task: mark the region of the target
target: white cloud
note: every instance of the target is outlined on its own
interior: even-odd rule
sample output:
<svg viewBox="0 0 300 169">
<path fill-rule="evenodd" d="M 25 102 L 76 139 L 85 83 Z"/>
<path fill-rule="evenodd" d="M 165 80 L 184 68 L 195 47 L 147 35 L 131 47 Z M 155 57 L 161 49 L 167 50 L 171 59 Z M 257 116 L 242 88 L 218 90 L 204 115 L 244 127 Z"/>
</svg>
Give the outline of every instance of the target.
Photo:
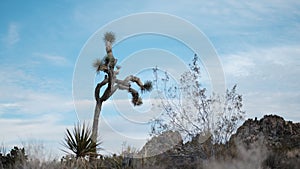
<svg viewBox="0 0 300 169">
<path fill-rule="evenodd" d="M 248 76 L 255 66 L 254 62 L 251 58 L 242 56 L 240 55 L 230 55 L 225 57 L 227 58 L 225 60 L 224 58 L 223 67 L 226 75 L 231 76 L 237 77 L 244 76 Z"/>
<path fill-rule="evenodd" d="M 8 27 L 8 31 L 6 37 L 5 36 L 4 40 L 7 45 L 7 46 L 11 46 L 15 44 L 20 41 L 19 30 L 19 25 L 17 23 L 11 22 L 13 23 L 10 23 Z"/>
<path fill-rule="evenodd" d="M 225 73 L 228 85 L 238 84 L 238 89 L 240 93 L 244 95 L 244 107 L 250 117 L 254 115 L 260 115 L 268 113 L 273 113 L 282 115 L 282 116 L 294 121 L 300 121 L 299 109 L 300 97 L 300 81 L 298 77 L 300 73 L 300 51 L 299 46 L 283 46 L 279 47 L 254 49 L 247 52 L 240 52 L 236 54 L 223 56 L 220 58 L 223 60 Z"/>
<path fill-rule="evenodd" d="M 3 66 L 0 69 L 0 81 L 2 82 L 0 85 L 0 107 L 1 113 L 8 113 L 12 114 L 17 113 L 22 113 L 37 114 L 55 112 L 69 112 L 74 109 L 71 96 L 65 95 L 64 91 L 56 90 L 58 87 L 60 90 L 60 87 L 52 86 L 44 87 L 47 80 L 41 79 L 15 67 L 10 68 Z"/>
<path fill-rule="evenodd" d="M 227 76 L 230 78 L 242 75 L 245 76 L 259 77 L 264 80 L 266 75 L 273 78 L 274 81 L 276 76 L 277 80 L 279 76 L 283 76 L 291 81 L 295 74 L 300 72 L 300 67 L 299 69 L 300 61 L 300 57 L 299 59 L 300 51 L 299 46 L 281 46 L 283 47 L 262 48 L 258 48 L 250 50 L 245 52 L 240 52 L 235 54 L 220 56 L 223 63 L 225 74 Z"/>
<path fill-rule="evenodd" d="M 19 106 L 15 103 L 3 103 L 1 104 L 0 105 L 0 109 L 1 107 L 4 108 L 17 107 Z"/>
<path fill-rule="evenodd" d="M 300 97 L 300 92 L 292 92 L 294 91 L 286 92 L 277 91 L 279 92 L 272 92 L 266 91 L 264 92 L 260 92 L 246 93 L 244 96 L 244 107 L 247 111 L 247 116 L 250 118 L 258 117 L 259 118 L 263 116 L 265 114 L 276 114 L 282 116 L 287 120 L 290 120 L 298 122 L 300 121 L 300 116 L 298 112 L 300 111 L 299 103 Z"/>
<path fill-rule="evenodd" d="M 46 60 L 42 63 L 44 64 L 48 64 L 48 63 L 60 66 L 63 66 L 70 65 L 69 61 L 66 58 L 66 57 L 61 56 L 57 55 L 53 55 L 41 53 L 34 53 L 35 56 L 44 59 L 42 60 Z"/>
<path fill-rule="evenodd" d="M 4 113 L 8 113 L 12 116 L 19 114 L 41 114 L 55 112 L 64 113 L 73 111 L 74 109 L 71 97 L 66 96 L 58 94 L 46 93 L 31 90 L 27 90 L 12 94 L 12 96 L 10 97 L 5 98 L 5 100 L 1 99 L 0 109 L 0 113 L 2 114 Z M 16 88 L 10 88 L 5 92 L 9 92 L 13 93 L 15 91 L 20 91 L 20 89 Z M 5 88 L 1 87 L 0 87 L 2 91 Z"/>
<path fill-rule="evenodd" d="M 64 129 L 64 126 L 60 126 L 56 124 L 55 123 L 61 119 L 61 115 L 55 113 L 51 115 L 49 114 L 38 116 L 34 118 L 28 119 L 13 118 L 7 119 L 0 119 L 1 123 L 1 125 L 5 126 L 5 130 L 1 131 L 1 135 L 8 140 L 13 140 L 16 138 L 24 138 L 32 135 L 33 136 L 40 136 L 45 139 L 45 138 L 49 139 L 58 138 L 57 133 L 63 133 Z M 63 130 L 58 130 L 56 129 L 60 128 Z"/>
<path fill-rule="evenodd" d="M 21 112 L 38 114 L 42 113 L 61 112 L 69 112 L 73 110 L 73 105 L 71 102 L 71 97 L 68 97 L 63 95 L 57 94 L 53 94 L 40 92 L 28 91 L 29 92 L 18 101 L 18 105 L 20 106 L 19 111 Z"/>
</svg>

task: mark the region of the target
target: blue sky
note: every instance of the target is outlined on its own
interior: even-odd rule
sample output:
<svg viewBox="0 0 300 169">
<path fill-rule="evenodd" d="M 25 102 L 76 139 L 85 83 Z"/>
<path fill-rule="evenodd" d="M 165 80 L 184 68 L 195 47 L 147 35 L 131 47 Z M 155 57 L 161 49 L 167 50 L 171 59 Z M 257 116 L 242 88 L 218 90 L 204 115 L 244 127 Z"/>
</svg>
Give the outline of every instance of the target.
<svg viewBox="0 0 300 169">
<path fill-rule="evenodd" d="M 76 62 L 81 50 L 90 37 L 99 29 L 112 21 L 130 14 L 145 12 L 163 12 L 183 18 L 197 27 L 204 33 L 214 46 L 220 58 L 224 70 L 227 87 L 238 84 L 238 90 L 244 97 L 244 107 L 248 117 L 261 117 L 265 114 L 276 113 L 289 120 L 300 122 L 300 89 L 299 85 L 300 61 L 300 4 L 297 0 L 277 1 L 253 1 L 249 2 L 231 1 L 214 1 L 210 2 L 189 0 L 175 2 L 171 1 L 90 1 L 86 2 L 66 0 L 56 1 L 30 1 L 2 0 L 0 7 L 0 110 L 0 141 L 10 147 L 25 140 L 36 139 L 42 141 L 56 153 L 66 127 L 70 128 L 77 120 L 73 102 L 72 89 L 73 74 Z M 160 46 L 166 42 L 162 37 L 160 42 L 154 37 L 147 37 L 132 39 L 115 47 L 121 50 L 114 53 L 127 56 L 136 49 L 120 51 L 139 42 L 139 49 L 155 47 L 160 47 L 176 54 L 180 53 L 182 46 L 176 47 L 177 42 L 170 42 L 168 46 Z M 102 138 L 106 149 L 111 152 L 120 151 L 122 140 L 104 125 Z M 89 110 L 94 108 L 94 104 L 92 99 L 87 98 L 81 102 L 83 109 L 92 114 Z M 145 131 L 134 128 L 128 128 L 133 135 L 144 137 Z M 137 140 L 128 143 L 138 147 L 142 145 L 143 141 Z M 124 124 L 116 119 L 105 119 L 117 122 L 120 130 Z M 114 111 L 114 107 L 107 103 L 106 112 Z M 181 56 L 183 60 L 189 62 L 189 57 Z M 99 45 L 100 53 L 104 50 L 103 46 Z"/>
</svg>

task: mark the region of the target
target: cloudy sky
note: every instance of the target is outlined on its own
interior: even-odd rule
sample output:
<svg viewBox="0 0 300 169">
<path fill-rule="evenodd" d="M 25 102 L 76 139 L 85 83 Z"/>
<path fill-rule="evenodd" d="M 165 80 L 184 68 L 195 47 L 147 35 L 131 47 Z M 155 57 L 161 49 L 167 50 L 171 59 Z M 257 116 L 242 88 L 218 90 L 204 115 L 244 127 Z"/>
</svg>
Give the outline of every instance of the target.
<svg viewBox="0 0 300 169">
<path fill-rule="evenodd" d="M 170 1 L 107 1 L 94 1 L 84 2 L 67 0 L 53 1 L 33 1 L 2 0 L 0 7 L 0 128 L 0 142 L 9 147 L 33 140 L 39 140 L 57 154 L 66 128 L 70 128 L 85 115 L 76 113 L 74 105 L 72 91 L 74 70 L 85 45 L 92 37 L 96 38 L 95 33 L 110 23 L 128 15 L 146 12 L 160 12 L 181 18 L 192 24 L 204 33 L 215 49 L 223 67 L 227 88 L 238 85 L 238 92 L 242 94 L 244 99 L 244 109 L 249 117 L 261 117 L 265 114 L 278 114 L 289 120 L 300 122 L 300 82 L 299 78 L 300 66 L 300 4 L 297 0 L 276 1 L 253 1 L 249 2 L 231 1 L 214 1 L 210 2 L 189 0 L 176 2 Z M 107 152 L 116 152 L 121 151 L 121 145 L 124 140 L 129 144 L 139 147 L 144 143 L 147 132 L 144 127 L 133 126 L 126 128 L 128 121 L 111 116 L 118 108 L 110 101 L 104 105 L 103 120 L 111 124 L 107 126 L 103 124 L 101 137 Z M 191 58 L 192 52 L 188 51 L 184 52 L 183 45 L 160 37 L 146 35 L 132 40 L 123 41 L 114 47 L 116 55 L 121 55 L 119 62 L 123 59 L 139 50 L 154 48 L 161 48 L 164 54 L 177 54 L 187 65 Z M 91 117 L 94 104 L 92 95 L 79 101 L 81 112 L 86 111 L 86 117 Z M 93 59 L 100 55 L 104 55 L 104 48 L 99 44 L 100 49 L 87 60 Z M 131 25 L 126 25 L 128 29 L 137 27 L 140 22 L 136 22 Z M 95 74 L 93 69 L 89 66 L 90 74 Z M 87 80 L 94 85 L 93 77 Z M 109 126 L 115 125 L 114 129 L 110 130 Z M 149 58 L 145 57 L 145 62 L 140 64 L 145 64 Z"/>
</svg>

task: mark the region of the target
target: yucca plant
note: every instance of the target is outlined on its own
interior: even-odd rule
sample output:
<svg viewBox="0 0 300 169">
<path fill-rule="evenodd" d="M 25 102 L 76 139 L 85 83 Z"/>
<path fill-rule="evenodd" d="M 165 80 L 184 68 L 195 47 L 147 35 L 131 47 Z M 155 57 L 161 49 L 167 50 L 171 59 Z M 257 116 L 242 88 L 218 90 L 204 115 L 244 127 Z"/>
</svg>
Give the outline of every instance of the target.
<svg viewBox="0 0 300 169">
<path fill-rule="evenodd" d="M 85 157 L 94 153 L 96 151 L 94 150 L 100 149 L 99 146 L 102 143 L 100 142 L 94 143 L 96 142 L 92 141 L 92 131 L 90 127 L 84 123 L 83 124 L 81 127 L 80 123 L 78 123 L 74 125 L 74 127 L 73 131 L 71 131 L 68 129 L 66 129 L 65 137 L 64 139 L 63 146 L 69 150 L 61 150 L 67 153 L 73 152 L 75 155 L 76 159 L 80 157 Z"/>
</svg>

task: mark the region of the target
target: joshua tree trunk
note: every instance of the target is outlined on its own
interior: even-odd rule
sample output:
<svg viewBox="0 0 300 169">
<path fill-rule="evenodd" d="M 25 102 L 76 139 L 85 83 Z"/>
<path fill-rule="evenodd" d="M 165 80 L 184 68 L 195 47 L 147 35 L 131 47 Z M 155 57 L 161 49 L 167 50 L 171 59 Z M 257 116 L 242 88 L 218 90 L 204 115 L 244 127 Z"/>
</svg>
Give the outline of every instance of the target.
<svg viewBox="0 0 300 169">
<path fill-rule="evenodd" d="M 91 137 L 93 141 L 94 145 L 97 141 L 97 137 L 98 129 L 99 118 L 102 107 L 102 102 L 98 103 L 97 103 L 95 107 L 94 116 L 92 130 L 92 137 Z M 94 151 L 96 151 L 95 149 Z"/>
<path fill-rule="evenodd" d="M 102 71 L 106 74 L 102 82 L 98 83 L 95 89 L 95 94 L 94 92 L 96 103 L 94 114 L 92 133 L 92 140 L 95 145 L 97 143 L 98 131 L 99 118 L 102 107 L 102 103 L 111 97 L 117 89 L 126 90 L 131 93 L 132 97 L 132 102 L 134 106 L 142 104 L 142 100 L 139 96 L 139 94 L 136 90 L 131 88 L 130 82 L 134 82 L 139 86 L 142 91 L 150 91 L 152 88 L 152 83 L 148 81 L 144 84 L 140 81 L 140 79 L 134 76 L 130 75 L 123 80 L 120 80 L 116 78 L 120 70 L 120 68 L 118 65 L 116 70 L 114 70 L 117 62 L 117 59 L 114 58 L 112 51 L 112 45 L 115 39 L 113 32 L 109 32 L 104 35 L 104 39 L 106 46 L 106 51 L 107 55 L 105 56 L 103 60 L 96 60 L 94 66 L 98 72 Z M 101 87 L 107 84 L 107 86 L 103 94 L 100 96 Z M 93 153 L 96 157 L 96 148 Z"/>
</svg>

